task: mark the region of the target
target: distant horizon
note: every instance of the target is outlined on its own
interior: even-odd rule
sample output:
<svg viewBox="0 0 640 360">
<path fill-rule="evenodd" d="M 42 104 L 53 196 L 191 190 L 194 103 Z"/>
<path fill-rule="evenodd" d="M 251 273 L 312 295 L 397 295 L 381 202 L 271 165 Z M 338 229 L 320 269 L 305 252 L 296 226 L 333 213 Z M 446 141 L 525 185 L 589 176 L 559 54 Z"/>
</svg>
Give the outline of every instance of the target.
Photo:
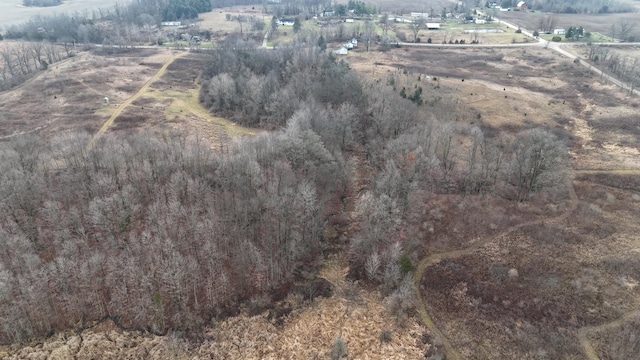
<svg viewBox="0 0 640 360">
<path fill-rule="evenodd" d="M 14 25 L 18 25 L 27 21 L 34 16 L 42 16 L 66 13 L 72 13 L 77 12 L 82 13 L 100 8 L 107 9 L 113 7 L 116 3 L 123 4 L 127 4 L 132 0 L 64 0 L 62 5 L 50 7 L 26 7 L 22 6 L 23 0 L 4 0 L 0 5 L 0 32 L 6 32 L 8 28 Z"/>
</svg>

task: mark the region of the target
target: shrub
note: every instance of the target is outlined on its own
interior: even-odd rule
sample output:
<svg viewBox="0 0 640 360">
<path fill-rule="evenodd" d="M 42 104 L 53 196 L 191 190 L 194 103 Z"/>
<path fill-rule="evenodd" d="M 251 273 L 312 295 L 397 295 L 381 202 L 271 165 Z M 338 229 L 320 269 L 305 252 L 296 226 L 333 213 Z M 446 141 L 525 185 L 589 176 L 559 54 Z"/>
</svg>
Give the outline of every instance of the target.
<svg viewBox="0 0 640 360">
<path fill-rule="evenodd" d="M 406 275 L 410 273 L 414 270 L 414 267 L 408 255 L 406 253 L 402 255 L 398 261 L 398 262 L 402 275 Z"/>
<path fill-rule="evenodd" d="M 553 42 L 560 42 L 562 38 L 559 36 L 554 36 L 552 39 Z"/>
<path fill-rule="evenodd" d="M 382 329 L 380 335 L 380 341 L 383 343 L 388 343 L 392 341 L 392 337 L 393 333 L 391 329 L 386 327 Z"/>
<path fill-rule="evenodd" d="M 336 360 L 341 358 L 347 354 L 346 344 L 344 340 L 340 337 L 337 337 L 334 341 L 332 346 L 331 355 L 332 356 L 330 356 L 332 360 Z"/>
<path fill-rule="evenodd" d="M 385 299 L 385 307 L 395 318 L 397 324 L 400 325 L 415 311 L 415 305 L 414 301 L 415 297 L 412 286 L 412 280 L 410 276 L 408 276 L 403 279 L 402 283 L 398 286 L 394 292 Z"/>
</svg>

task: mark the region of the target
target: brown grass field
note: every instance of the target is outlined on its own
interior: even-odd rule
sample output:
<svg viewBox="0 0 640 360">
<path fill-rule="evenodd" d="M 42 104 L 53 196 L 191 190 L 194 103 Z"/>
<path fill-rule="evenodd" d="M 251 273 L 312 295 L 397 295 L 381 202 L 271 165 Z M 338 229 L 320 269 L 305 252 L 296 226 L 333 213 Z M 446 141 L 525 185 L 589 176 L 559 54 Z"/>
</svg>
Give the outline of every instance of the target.
<svg viewBox="0 0 640 360">
<path fill-rule="evenodd" d="M 542 201 L 514 207 L 478 199 L 484 208 L 496 208 L 495 214 L 483 214 L 484 219 L 471 220 L 472 212 L 459 210 L 447 215 L 433 237 L 458 241 L 433 241 L 425 246 L 424 272 L 419 285 L 428 312 L 435 324 L 451 342 L 451 357 L 465 359 L 581 359 L 587 357 L 613 358 L 622 351 L 637 349 L 633 339 L 621 340 L 610 346 L 608 340 L 621 331 L 631 332 L 635 323 L 624 320 L 640 311 L 636 253 L 640 251 L 639 228 L 634 218 L 640 208 L 640 129 L 636 115 L 640 101 L 578 66 L 543 48 L 511 49 L 414 49 L 402 48 L 383 53 L 353 52 L 348 58 L 354 68 L 375 79 L 395 78 L 400 87 L 423 86 L 426 102 L 453 98 L 460 115 L 454 121 L 481 126 L 487 135 L 504 136 L 529 127 L 544 126 L 568 141 L 575 175 L 572 183 L 576 196 L 551 207 Z M 475 221 L 476 229 L 451 233 L 451 228 L 464 229 L 464 222 Z M 445 197 L 424 200 L 445 205 L 457 199 Z M 582 339 L 592 349 L 595 353 L 588 353 Z M 425 116 L 433 116 L 426 105 Z M 623 353 L 622 359 L 633 353 Z"/>
<path fill-rule="evenodd" d="M 598 32 L 610 36 L 612 25 L 619 19 L 627 19 L 636 23 L 640 22 L 640 13 L 613 14 L 554 14 L 553 16 L 557 18 L 557 27 L 583 26 L 585 31 Z M 534 13 L 509 11 L 511 12 L 502 12 L 498 14 L 499 18 L 513 23 L 531 31 L 538 29 L 538 25 L 541 18 L 550 15 L 538 12 Z"/>
<path fill-rule="evenodd" d="M 207 55 L 191 54 L 177 58 L 156 81 L 151 82 L 145 92 L 139 93 L 144 84 L 155 75 L 172 55 L 170 50 L 136 50 L 130 53 L 115 55 L 98 55 L 86 52 L 56 64 L 12 91 L 0 94 L 0 107 L 3 111 L 3 125 L 0 131 L 0 139 L 7 139 L 24 133 L 37 132 L 47 137 L 66 131 L 80 130 L 95 134 L 119 107 L 130 98 L 137 96 L 130 105 L 122 109 L 122 113 L 114 120 L 108 131 L 113 132 L 128 132 L 148 128 L 167 129 L 177 127 L 195 130 L 208 139 L 213 146 L 223 146 L 233 137 L 256 133 L 238 126 L 224 119 L 211 116 L 197 101 L 199 85 L 196 80 L 207 59 Z M 109 105 L 104 104 L 104 97 L 109 97 Z"/>
</svg>

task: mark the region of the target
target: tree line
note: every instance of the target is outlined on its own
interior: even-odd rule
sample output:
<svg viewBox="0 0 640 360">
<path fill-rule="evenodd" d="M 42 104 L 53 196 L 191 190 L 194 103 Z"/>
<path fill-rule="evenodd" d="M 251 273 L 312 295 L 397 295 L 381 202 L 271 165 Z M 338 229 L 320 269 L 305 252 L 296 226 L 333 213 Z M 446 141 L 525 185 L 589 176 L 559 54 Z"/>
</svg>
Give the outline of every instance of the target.
<svg viewBox="0 0 640 360">
<path fill-rule="evenodd" d="M 109 39 L 117 38 L 120 32 L 125 31 L 130 27 L 137 27 L 139 32 L 146 25 L 159 26 L 161 21 L 168 21 L 194 19 L 201 13 L 211 11 L 212 5 L 210 0 L 135 0 L 125 6 L 117 4 L 110 8 L 93 8 L 91 12 L 68 14 L 63 13 L 45 16 L 36 16 L 22 24 L 10 26 L 4 36 L 8 39 L 21 39 L 35 41 L 47 40 L 53 42 L 59 42 L 66 41 L 80 43 L 93 43 L 100 44 Z M 109 26 L 97 24 L 106 21 L 110 22 Z"/>
<path fill-rule="evenodd" d="M 559 13 L 626 13 L 635 11 L 633 6 L 624 2 L 608 0 L 584 0 L 578 2 L 574 0 L 527 0 L 527 5 L 528 9 L 546 12 Z M 504 8 L 515 7 L 519 2 L 519 0 L 501 0 L 503 1 L 495 1 Z M 486 1 L 486 6 L 490 3 Z"/>
<path fill-rule="evenodd" d="M 62 4 L 62 0 L 23 0 L 22 3 L 25 6 L 30 7 L 28 6 L 43 7 L 57 6 L 61 4 Z"/>
<path fill-rule="evenodd" d="M 586 44 L 586 55 L 589 60 L 609 71 L 619 79 L 624 82 L 629 84 L 630 89 L 637 89 L 640 85 L 640 58 L 627 56 L 623 53 L 616 51 L 609 46 L 590 43 Z"/>
<path fill-rule="evenodd" d="M 49 65 L 61 60 L 69 55 L 70 48 L 66 48 L 47 42 L 22 42 L 18 43 L 0 44 L 0 90 L 6 90 L 24 81 L 36 71 L 46 69 Z"/>
</svg>

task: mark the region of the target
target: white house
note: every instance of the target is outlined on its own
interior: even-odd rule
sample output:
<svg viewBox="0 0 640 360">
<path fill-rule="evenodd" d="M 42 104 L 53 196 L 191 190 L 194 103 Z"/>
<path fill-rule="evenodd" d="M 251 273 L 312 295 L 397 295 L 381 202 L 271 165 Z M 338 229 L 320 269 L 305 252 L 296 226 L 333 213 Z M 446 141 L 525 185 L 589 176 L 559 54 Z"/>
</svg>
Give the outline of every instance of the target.
<svg viewBox="0 0 640 360">
<path fill-rule="evenodd" d="M 353 49 L 354 47 L 354 45 L 350 42 L 348 42 L 342 45 L 342 47 L 344 47 L 348 49 L 349 50 Z"/>
<path fill-rule="evenodd" d="M 350 19 L 345 19 L 345 22 L 348 23 L 354 23 L 354 19 L 352 19 L 348 18 Z"/>
<path fill-rule="evenodd" d="M 486 19 L 481 19 L 477 18 L 474 20 L 475 24 L 486 24 Z"/>
<path fill-rule="evenodd" d="M 167 21 L 165 22 L 161 22 L 161 26 L 181 26 L 181 22 L 179 21 Z"/>
<path fill-rule="evenodd" d="M 348 41 L 352 44 L 353 44 L 354 47 L 357 47 L 358 45 L 358 40 L 356 38 L 352 38 L 352 39 Z"/>
<path fill-rule="evenodd" d="M 436 30 L 440 29 L 440 23 L 426 23 L 426 28 L 429 30 Z"/>
<path fill-rule="evenodd" d="M 418 18 L 428 18 L 429 16 L 429 14 L 428 13 L 416 12 L 411 12 L 410 15 L 411 17 Z"/>
<path fill-rule="evenodd" d="M 403 17 L 397 17 L 392 19 L 393 20 L 396 22 L 401 23 L 413 23 L 413 21 L 409 19 L 407 19 Z"/>
<path fill-rule="evenodd" d="M 295 21 L 294 19 L 287 18 L 283 18 L 278 20 L 277 24 L 283 26 L 293 26 Z"/>
<path fill-rule="evenodd" d="M 566 31 L 564 28 L 557 28 L 553 30 L 553 34 L 556 35 L 565 35 Z"/>
</svg>

